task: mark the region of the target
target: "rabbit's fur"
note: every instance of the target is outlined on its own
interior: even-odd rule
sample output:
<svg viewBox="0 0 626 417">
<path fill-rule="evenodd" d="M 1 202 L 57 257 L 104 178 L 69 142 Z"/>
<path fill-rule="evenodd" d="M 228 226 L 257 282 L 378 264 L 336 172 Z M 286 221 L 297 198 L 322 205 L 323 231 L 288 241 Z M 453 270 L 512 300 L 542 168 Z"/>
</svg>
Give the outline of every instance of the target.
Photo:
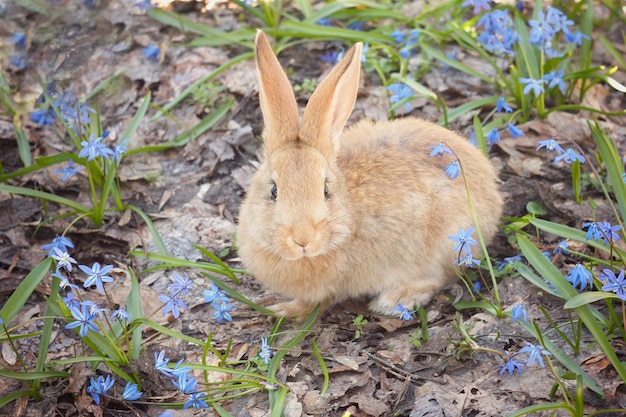
<svg viewBox="0 0 626 417">
<path fill-rule="evenodd" d="M 290 84 L 265 35 L 259 30 L 256 39 L 256 53 L 260 87 L 259 96 L 265 123 L 264 140 L 265 159 L 255 174 L 240 211 L 237 239 L 240 257 L 246 268 L 269 288 L 295 300 L 273 306 L 274 311 L 284 316 L 293 316 L 312 310 L 318 303 L 324 307 L 351 298 L 371 297 L 370 310 L 391 315 L 399 303 L 410 310 L 424 305 L 455 275 L 459 253 L 454 251 L 455 243 L 448 237 L 474 225 L 463 176 L 450 180 L 443 168 L 456 158 L 451 155 L 429 157 L 430 147 L 444 142 L 460 160 L 473 200 L 479 228 L 486 243 L 490 242 L 496 231 L 502 207 L 495 170 L 481 152 L 460 136 L 438 125 L 415 118 L 378 122 L 363 120 L 343 130 L 355 102 L 360 74 L 361 43 L 354 45 L 314 92 L 299 123 L 297 104 Z M 483 253 L 475 246 L 474 255 L 478 257 Z"/>
</svg>

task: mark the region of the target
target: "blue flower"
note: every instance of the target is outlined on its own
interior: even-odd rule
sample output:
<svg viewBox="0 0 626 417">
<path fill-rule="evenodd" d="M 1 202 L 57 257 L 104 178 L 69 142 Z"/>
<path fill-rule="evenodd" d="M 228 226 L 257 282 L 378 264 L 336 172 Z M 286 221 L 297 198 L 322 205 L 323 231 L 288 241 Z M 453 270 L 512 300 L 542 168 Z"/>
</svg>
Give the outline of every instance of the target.
<svg viewBox="0 0 626 417">
<path fill-rule="evenodd" d="M 22 32 L 21 31 L 17 31 L 9 38 L 10 42 L 15 45 L 19 48 L 25 48 L 26 35 Z"/>
<path fill-rule="evenodd" d="M 95 262 L 91 268 L 84 265 L 79 265 L 79 269 L 80 269 L 88 275 L 87 279 L 84 283 L 84 288 L 88 288 L 92 285 L 96 285 L 97 289 L 100 293 L 104 293 L 103 283 L 112 282 L 113 278 L 107 275 L 113 268 L 113 265 L 107 265 L 101 268 L 99 263 Z"/>
<path fill-rule="evenodd" d="M 588 287 L 586 286 L 592 287 L 593 278 L 591 272 L 585 268 L 582 264 L 576 264 L 573 269 L 570 270 L 568 274 L 567 279 L 572 285 L 575 288 L 577 288 L 582 291 Z"/>
<path fill-rule="evenodd" d="M 566 41 L 573 44 L 578 46 L 582 45 L 582 39 L 585 39 L 590 40 L 590 37 L 580 31 L 576 31 L 578 32 L 572 33 L 570 32 L 566 33 Z"/>
<path fill-rule="evenodd" d="M 66 277 L 61 274 L 61 270 L 57 267 L 57 270 L 53 273 L 50 275 L 60 280 L 59 285 L 60 289 L 65 289 L 69 288 L 69 291 L 74 291 L 79 289 L 79 287 L 69 282 L 69 278 Z"/>
<path fill-rule="evenodd" d="M 75 307 L 68 307 L 72 315 L 76 320 L 65 325 L 65 328 L 69 329 L 73 329 L 79 327 L 79 332 L 80 336 L 84 338 L 87 334 L 90 329 L 95 332 L 99 332 L 98 326 L 93 321 L 98 317 L 92 313 L 87 305 L 82 304 L 79 309 Z M 68 304 L 66 301 L 66 305 Z"/>
<path fill-rule="evenodd" d="M 184 403 L 183 409 L 188 409 L 186 408 L 192 407 L 197 410 L 204 408 L 208 408 L 208 404 L 202 399 L 207 395 L 203 392 L 198 392 L 200 393 L 188 394 L 188 400 Z"/>
<path fill-rule="evenodd" d="M 273 352 L 267 342 L 267 338 L 262 336 L 261 341 L 261 348 L 258 354 L 261 359 L 263 359 L 264 363 L 268 365 L 269 361 L 273 355 Z"/>
<path fill-rule="evenodd" d="M 543 148 L 544 148 L 548 151 L 552 151 L 556 150 L 558 154 L 560 154 L 564 153 L 564 151 L 560 145 L 555 141 L 557 140 L 550 138 L 552 139 L 544 140 L 539 142 L 539 146 L 536 149 L 537 151 Z"/>
<path fill-rule="evenodd" d="M 548 83 L 548 88 L 552 88 L 558 86 L 561 93 L 564 93 L 567 88 L 567 84 L 563 80 L 564 71 L 561 70 L 557 71 L 553 71 L 543 76 L 543 80 Z"/>
<path fill-rule="evenodd" d="M 471 237 L 475 229 L 474 226 L 470 226 L 467 230 L 460 229 L 457 235 L 450 235 L 449 239 L 456 243 L 454 251 L 460 253 L 462 249 L 467 254 L 471 254 L 471 246 L 477 245 L 477 241 Z"/>
<path fill-rule="evenodd" d="M 129 313 L 124 309 L 123 308 L 119 308 L 119 309 L 114 310 L 110 317 L 110 321 L 113 322 L 116 320 L 121 320 L 119 321 L 127 323 L 131 322 Z"/>
<path fill-rule="evenodd" d="M 54 124 L 54 120 L 56 120 L 57 116 L 54 109 L 50 108 L 46 110 L 41 109 L 35 110 L 30 113 L 30 120 L 35 123 L 39 126 L 52 125 Z"/>
<path fill-rule="evenodd" d="M 154 365 L 156 370 L 167 376 L 172 377 L 172 373 L 171 369 L 167 366 L 169 359 L 165 357 L 165 350 L 161 350 L 158 354 L 154 351 Z"/>
<path fill-rule="evenodd" d="M 461 258 L 457 261 L 457 265 L 460 266 L 468 268 L 480 267 L 481 261 L 477 259 L 473 258 L 473 256 L 471 253 L 467 253 L 463 258 Z"/>
<path fill-rule="evenodd" d="M 68 252 L 68 248 L 74 248 L 74 246 L 70 239 L 63 236 L 56 235 L 53 239 L 51 243 L 47 244 L 41 246 L 41 249 L 45 251 L 49 251 L 48 257 L 51 257 L 54 252 L 55 247 L 62 252 Z"/>
<path fill-rule="evenodd" d="M 78 155 L 79 158 L 87 158 L 88 162 L 94 160 L 96 157 L 101 156 L 107 158 L 111 157 L 113 155 L 113 151 L 101 142 L 107 134 L 96 138 L 93 134 L 90 134 L 88 140 L 89 141 L 82 141 L 80 146 L 83 146 Z"/>
<path fill-rule="evenodd" d="M 491 0 L 466 0 L 462 3 L 461 7 L 472 6 L 473 8 L 473 14 L 475 15 L 479 13 L 483 10 L 490 10 L 491 8 Z"/>
<path fill-rule="evenodd" d="M 558 244 L 554 251 L 554 254 L 560 254 L 567 255 L 570 253 L 567 249 L 569 245 L 567 241 L 563 240 Z"/>
<path fill-rule="evenodd" d="M 559 155 L 554 159 L 554 163 L 558 163 L 562 160 L 568 164 L 569 164 L 575 161 L 580 161 L 580 163 L 584 163 L 585 162 L 585 158 L 581 155 L 576 152 L 573 148 L 568 148 L 563 154 Z"/>
<path fill-rule="evenodd" d="M 172 370 L 171 371 L 172 375 L 175 377 L 179 377 L 183 374 L 186 374 L 192 371 L 192 368 L 188 366 L 183 366 L 183 363 L 184 359 L 179 360 Z"/>
<path fill-rule="evenodd" d="M 53 170 L 53 172 L 62 174 L 61 181 L 63 182 L 69 178 L 69 177 L 74 175 L 85 168 L 81 167 L 83 166 L 74 167 L 74 162 L 71 158 L 68 161 L 68 166 L 64 168 L 58 169 Z"/>
<path fill-rule="evenodd" d="M 159 54 L 160 50 L 158 46 L 152 45 L 148 45 L 142 49 L 142 54 L 143 52 L 144 57 L 155 62 L 158 62 L 159 58 Z"/>
<path fill-rule="evenodd" d="M 86 307 L 89 309 L 89 313 L 94 316 L 98 316 L 101 320 L 104 316 L 104 314 L 108 311 L 106 310 L 108 309 L 99 307 L 96 303 L 90 300 L 85 300 L 80 303 L 81 305 Z"/>
<path fill-rule="evenodd" d="M 394 41 L 395 42 L 398 44 L 400 44 L 404 42 L 406 36 L 405 32 L 404 32 L 400 30 L 394 30 L 390 35 Z"/>
<path fill-rule="evenodd" d="M 368 52 L 369 48 L 369 43 L 365 43 L 362 48 L 361 57 L 361 63 L 365 63 L 366 61 L 366 53 Z"/>
<path fill-rule="evenodd" d="M 530 342 L 526 342 L 527 346 L 520 349 L 519 353 L 523 353 L 528 352 L 529 354 L 529 359 L 527 365 L 530 366 L 536 361 L 539 363 L 540 367 L 546 367 L 543 360 L 542 355 L 550 355 L 552 354 L 543 347 L 544 346 L 538 345 L 534 345 Z"/>
<path fill-rule="evenodd" d="M 403 47 L 400 50 L 400 56 L 405 59 L 409 57 L 414 49 L 418 42 L 418 38 L 421 32 L 421 31 L 417 29 L 413 29 L 409 31 L 407 40 Z"/>
<path fill-rule="evenodd" d="M 543 85 L 545 82 L 543 79 L 537 80 L 531 78 L 527 78 L 521 77 L 518 81 L 525 86 L 523 90 L 523 94 L 526 95 L 531 91 L 532 91 L 536 98 L 539 96 L 546 91 Z"/>
<path fill-rule="evenodd" d="M 178 376 L 178 379 L 173 381 L 173 383 L 182 393 L 187 394 L 195 393 L 198 391 L 198 387 L 197 378 L 191 377 L 187 373 L 183 373 Z"/>
<path fill-rule="evenodd" d="M 527 22 L 531 28 L 529 35 L 529 42 L 532 44 L 539 45 L 541 49 L 544 44 L 548 43 L 553 37 L 555 33 L 554 29 L 545 18 L 545 13 L 541 10 L 537 14 L 537 19 L 532 19 Z"/>
<path fill-rule="evenodd" d="M 507 11 L 501 10 L 495 10 L 482 16 L 477 23 L 476 27 L 481 27 L 485 30 L 477 36 L 477 40 L 486 50 L 499 55 L 503 54 L 507 54 L 511 56 L 515 55 L 513 48 L 515 42 L 519 39 L 519 35 L 515 32 L 513 22 Z"/>
<path fill-rule="evenodd" d="M 457 178 L 460 173 L 460 167 L 459 162 L 460 161 L 456 160 L 451 163 L 445 167 L 445 175 L 449 177 L 449 178 L 453 180 Z"/>
<path fill-rule="evenodd" d="M 69 255 L 66 251 L 62 250 L 57 247 L 52 249 L 54 253 L 50 257 L 56 260 L 59 268 L 65 269 L 70 272 L 72 271 L 72 263 L 77 263 L 77 261 Z"/>
<path fill-rule="evenodd" d="M 209 290 L 204 290 L 201 294 L 205 296 L 204 301 L 210 303 L 218 304 L 219 303 L 228 303 L 232 301 L 228 296 L 226 292 L 220 289 L 214 284 L 212 283 Z"/>
<path fill-rule="evenodd" d="M 512 376 L 516 369 L 521 376 L 523 373 L 523 366 L 527 366 L 525 362 L 517 361 L 513 358 L 510 358 L 504 363 L 498 365 L 494 370 L 500 370 L 500 376 L 507 372 Z"/>
<path fill-rule="evenodd" d="M 186 272 L 184 277 L 177 273 L 174 273 L 172 277 L 174 280 L 174 282 L 169 284 L 168 287 L 172 295 L 182 296 L 186 296 L 190 288 L 192 287 L 193 283 L 189 278 L 188 274 Z"/>
<path fill-rule="evenodd" d="M 587 229 L 585 240 L 589 240 L 592 239 L 596 241 L 599 241 L 603 236 L 602 231 L 597 222 L 587 222 L 582 225 L 582 229 Z"/>
<path fill-rule="evenodd" d="M 473 146 L 478 147 L 478 143 L 477 142 L 475 133 L 473 129 L 469 129 L 469 141 Z"/>
<path fill-rule="evenodd" d="M 507 265 L 514 266 L 516 261 L 517 262 L 521 262 L 523 260 L 522 259 L 521 255 L 515 255 L 511 257 L 505 257 L 499 264 L 497 270 L 500 271 L 504 269 Z"/>
<path fill-rule="evenodd" d="M 400 303 L 394 308 L 394 312 L 398 313 L 398 318 L 402 320 L 407 321 L 414 319 L 413 315 L 417 310 L 410 311 Z"/>
<path fill-rule="evenodd" d="M 135 8 L 136 6 L 141 12 L 145 12 L 152 9 L 156 7 L 156 6 L 152 4 L 151 0 L 137 0 L 135 4 Z"/>
<path fill-rule="evenodd" d="M 513 110 L 505 101 L 504 97 L 500 96 L 496 104 L 496 111 L 498 112 L 502 112 L 504 111 L 508 113 L 513 111 Z"/>
<path fill-rule="evenodd" d="M 508 129 L 510 134 L 513 139 L 516 139 L 521 136 L 524 136 L 525 134 L 524 132 L 515 126 L 511 123 L 508 124 Z"/>
<path fill-rule="evenodd" d="M 496 128 L 492 128 L 488 133 L 486 138 L 489 144 L 493 145 L 499 143 L 501 140 L 498 130 Z"/>
<path fill-rule="evenodd" d="M 122 395 L 123 399 L 129 401 L 133 401 L 137 400 L 141 397 L 142 393 L 142 392 L 138 390 L 138 388 L 137 384 L 133 384 L 129 382 L 127 382 Z"/>
<path fill-rule="evenodd" d="M 68 292 L 66 296 L 61 298 L 67 307 L 71 311 L 72 308 L 77 309 L 79 309 L 81 305 L 79 300 L 75 298 L 72 292 Z"/>
<path fill-rule="evenodd" d="M 321 26 L 331 27 L 332 25 L 332 20 L 329 18 L 321 18 L 317 20 L 316 23 Z"/>
<path fill-rule="evenodd" d="M 523 304 L 519 304 L 515 306 L 514 306 L 511 311 L 512 315 L 512 319 L 516 321 L 520 320 L 524 320 L 525 323 L 528 323 L 529 319 L 528 314 L 524 305 Z"/>
<path fill-rule="evenodd" d="M 228 305 L 224 302 L 220 303 L 222 304 L 212 303 L 213 307 L 216 311 L 212 315 L 216 320 L 219 323 L 224 320 L 232 322 L 232 317 L 229 313 L 236 306 L 233 304 Z"/>
<path fill-rule="evenodd" d="M 551 256 L 550 252 L 546 251 L 542 251 L 541 253 L 543 254 L 548 261 L 552 262 Z"/>
<path fill-rule="evenodd" d="M 21 71 L 27 68 L 27 60 L 25 55 L 21 54 L 12 54 L 11 57 L 10 65 L 14 67 L 15 67 L 16 71 Z"/>
<path fill-rule="evenodd" d="M 112 388 L 115 381 L 111 379 L 110 375 L 107 375 L 106 379 L 103 378 L 103 376 L 99 376 L 97 380 L 90 378 L 90 385 L 87 389 L 87 391 L 93 398 L 96 404 L 99 405 L 100 403 L 100 395 L 107 395 L 108 390 Z"/>
<path fill-rule="evenodd" d="M 626 301 L 626 283 L 624 279 L 624 270 L 620 270 L 619 274 L 617 277 L 614 272 L 608 269 L 604 269 L 598 277 L 599 280 L 603 282 L 602 291 L 615 293 L 622 301 Z"/>
<path fill-rule="evenodd" d="M 616 241 L 620 240 L 620 236 L 616 233 L 621 229 L 621 225 L 616 225 L 612 226 L 609 222 L 595 222 L 600 230 L 605 247 L 610 241 Z"/>
<path fill-rule="evenodd" d="M 455 154 L 442 142 L 441 141 L 438 145 L 432 146 L 427 146 L 427 149 L 431 149 L 433 150 L 429 153 L 431 158 L 435 156 L 441 156 L 441 157 L 446 153 L 451 155 Z"/>
<path fill-rule="evenodd" d="M 403 83 L 391 83 L 386 89 L 394 93 L 389 99 L 391 103 L 399 102 L 410 98 L 414 96 L 414 91 L 407 85 Z M 404 102 L 404 107 L 407 112 L 411 112 L 412 108 L 408 102 Z"/>
<path fill-rule="evenodd" d="M 567 18 L 567 16 L 560 10 L 549 5 L 546 9 L 545 20 L 548 24 L 552 26 L 553 32 L 555 33 L 560 31 L 564 33 L 568 33 L 570 32 L 568 27 L 574 25 L 573 21 Z"/>
<path fill-rule="evenodd" d="M 362 31 L 364 28 L 366 24 L 366 22 L 362 21 L 352 21 L 354 22 L 350 22 L 347 26 L 348 29 L 358 31 Z"/>
<path fill-rule="evenodd" d="M 123 155 L 127 150 L 126 144 L 127 145 L 129 141 L 128 137 L 113 147 L 113 156 L 119 166 L 121 159 Z"/>
<path fill-rule="evenodd" d="M 164 317 L 169 312 L 171 312 L 175 319 L 180 316 L 180 309 L 188 310 L 187 306 L 177 295 L 171 294 L 170 296 L 164 295 L 159 295 L 158 298 L 160 301 L 164 303 L 163 312 Z"/>
<path fill-rule="evenodd" d="M 621 177 L 623 183 L 626 184 L 626 173 L 622 173 L 620 177 Z"/>
<path fill-rule="evenodd" d="M 327 63 L 334 64 L 340 61 L 344 55 L 345 51 L 342 47 L 339 51 L 325 51 L 325 53 L 320 55 L 318 55 L 319 59 Z"/>
</svg>

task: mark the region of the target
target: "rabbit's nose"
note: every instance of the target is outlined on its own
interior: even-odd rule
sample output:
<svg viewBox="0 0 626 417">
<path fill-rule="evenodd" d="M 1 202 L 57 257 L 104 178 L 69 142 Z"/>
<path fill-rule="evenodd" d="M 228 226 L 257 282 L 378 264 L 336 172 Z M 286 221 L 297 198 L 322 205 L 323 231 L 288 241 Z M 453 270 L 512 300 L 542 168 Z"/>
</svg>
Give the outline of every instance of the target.
<svg viewBox="0 0 626 417">
<path fill-rule="evenodd" d="M 305 247 L 309 244 L 303 239 L 297 240 L 297 239 L 292 237 L 293 242 L 297 245 L 303 248 L 307 248 Z"/>
</svg>

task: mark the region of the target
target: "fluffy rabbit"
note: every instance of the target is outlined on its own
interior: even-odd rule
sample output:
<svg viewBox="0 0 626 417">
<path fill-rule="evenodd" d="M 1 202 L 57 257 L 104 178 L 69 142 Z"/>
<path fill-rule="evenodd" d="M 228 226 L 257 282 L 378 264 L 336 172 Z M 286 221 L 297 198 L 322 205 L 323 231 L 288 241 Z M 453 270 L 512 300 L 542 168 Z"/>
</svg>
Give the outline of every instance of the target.
<svg viewBox="0 0 626 417">
<path fill-rule="evenodd" d="M 435 124 L 415 118 L 378 122 L 363 120 L 343 130 L 355 102 L 359 81 L 362 43 L 355 44 L 312 94 L 300 122 L 294 93 L 264 33 L 259 31 L 256 37 L 256 55 L 260 88 L 260 102 L 265 124 L 264 137 L 265 158 L 255 174 L 239 213 L 238 238 L 239 255 L 246 268 L 271 290 L 294 299 L 271 307 L 278 314 L 290 317 L 312 310 L 319 303 L 323 308 L 350 298 L 369 298 L 371 311 L 392 315 L 399 303 L 410 310 L 424 305 L 455 276 L 459 254 L 449 237 L 474 225 L 467 194 L 462 175 L 451 181 L 443 168 L 458 157 L 463 168 L 475 207 L 479 229 L 488 244 L 496 232 L 502 206 L 493 167 L 479 150 L 453 132 Z M 457 154 L 429 157 L 432 147 L 442 142 Z M 476 257 L 481 256 L 480 248 L 474 247 Z"/>
</svg>

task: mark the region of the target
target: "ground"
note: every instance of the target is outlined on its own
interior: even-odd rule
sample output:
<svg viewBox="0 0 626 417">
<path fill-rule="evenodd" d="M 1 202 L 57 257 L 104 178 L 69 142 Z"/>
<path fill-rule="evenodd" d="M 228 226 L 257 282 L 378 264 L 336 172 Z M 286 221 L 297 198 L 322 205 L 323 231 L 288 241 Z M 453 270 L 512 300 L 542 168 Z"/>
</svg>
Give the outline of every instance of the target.
<svg viewBox="0 0 626 417">
<path fill-rule="evenodd" d="M 199 245 L 221 256 L 233 268 L 240 267 L 233 245 L 238 208 L 257 161 L 261 158 L 259 136 L 262 130 L 253 61 L 244 61 L 227 70 L 214 81 L 224 88 L 212 99 L 215 90 L 207 89 L 173 108 L 165 118 L 149 119 L 183 90 L 243 50 L 235 46 L 186 48 L 180 45 L 187 36 L 150 19 L 125 2 L 101 1 L 92 10 L 72 0 L 55 0 L 44 14 L 11 3 L 5 6 L 0 37 L 9 52 L 9 36 L 20 29 L 28 35 L 27 69 L 19 70 L 5 57 L 3 66 L 16 103 L 31 111 L 45 81 L 56 79 L 61 87 L 83 98 L 110 76 L 112 80 L 96 97 L 104 124 L 116 141 L 148 91 L 154 105 L 129 144 L 129 149 L 162 143 L 193 127 L 229 98 L 235 102 L 216 126 L 182 146 L 164 151 L 129 155 L 119 167 L 124 201 L 140 207 L 151 216 L 171 255 L 191 261 L 207 260 L 191 245 Z M 466 329 L 478 345 L 513 353 L 533 339 L 521 326 L 507 318 L 497 318 L 479 309 L 456 311 L 451 301 L 458 297 L 468 298 L 466 287 L 456 282 L 428 306 L 428 339 L 418 347 L 410 341 L 420 323 L 371 315 L 359 300 L 336 306 L 317 319 L 311 334 L 285 357 L 277 376 L 291 388 L 285 403 L 286 416 L 337 416 L 348 410 L 355 416 L 501 416 L 532 404 L 549 401 L 554 378 L 546 368 L 528 367 L 522 376 L 497 373 L 497 356 L 471 351 L 458 327 Z M 82 220 L 70 226 L 71 218 L 55 217 L 67 209 L 30 198 L 1 193 L 0 204 L 0 299 L 2 305 L 21 281 L 47 254 L 39 248 L 65 229 L 76 246 L 72 255 L 86 266 L 96 262 L 115 265 L 109 294 L 114 302 L 123 304 L 130 287 L 128 267 L 140 272 L 153 264 L 129 255 L 129 250 L 156 250 L 144 222 L 130 213 L 109 212 L 99 229 Z M 535 119 L 519 126 L 527 135 L 516 140 L 506 138 L 491 149 L 491 160 L 499 173 L 507 218 L 525 215 L 528 201 L 536 202 L 548 211 L 544 218 L 579 228 L 584 221 L 611 216 L 600 192 L 587 184 L 584 195 L 600 205 L 594 210 L 588 200 L 575 204 L 568 167 L 553 164 L 549 155 L 535 151 L 538 141 L 560 134 L 573 140 L 592 156 L 593 148 L 584 113 L 553 112 L 545 120 Z M 626 407 L 626 390 L 591 337 L 584 333 L 581 353 L 576 356 L 550 328 L 539 307 L 543 306 L 557 324 L 568 320 L 560 299 L 537 289 L 518 276 L 502 277 L 499 288 L 505 311 L 523 301 L 529 308 L 529 315 L 543 324 L 542 330 L 602 385 L 607 399 L 585 391 L 585 410 Z M 204 340 L 211 333 L 214 346 L 222 352 L 230 342 L 233 358 L 255 357 L 261 337 L 270 335 L 274 320 L 240 304 L 232 313 L 233 322 L 216 323 L 201 294 L 211 283 L 196 271 L 187 269 L 195 283 L 188 312 L 176 320 L 159 312 L 152 318 L 182 333 Z M 22 398 L 0 409 L 0 415 L 158 415 L 163 409 L 143 404 L 134 409 L 113 401 L 102 410 L 84 393 L 93 369 L 75 364 L 71 378 L 44 385 L 41 403 Z M 200 364 L 202 352 L 197 346 L 147 330 L 142 356 L 130 366 L 140 371 L 146 398 L 161 401 L 174 391 L 167 380 L 152 368 L 153 353 L 165 349 L 173 360 Z M 331 67 L 317 57 L 340 43 L 319 41 L 286 50 L 280 57 L 294 84 L 320 76 Z M 426 73 L 421 82 L 443 96 L 451 108 L 475 96 L 493 94 L 477 80 L 453 70 Z M 40 189 L 87 203 L 86 177 L 80 174 L 64 183 L 51 168 L 15 178 L 10 184 Z M 205 12 L 202 2 L 176 2 L 168 6 L 191 19 L 224 29 L 244 23 L 237 8 L 221 3 Z M 375 74 L 365 75 L 351 121 L 364 117 L 379 119 L 388 117 L 388 99 Z M 35 157 L 76 149 L 52 127 L 39 127 L 24 114 L 21 120 Z M 21 168 L 12 116 L 0 116 L 1 163 L 6 173 Z M 39 330 L 50 280 L 44 280 L 13 322 L 25 324 L 23 332 Z M 143 311 L 159 310 L 157 295 L 166 291 L 171 271 L 157 270 L 140 276 Z M 222 403 L 223 407 L 235 416 L 267 416 L 269 407 L 266 391 Z M 588 106 L 614 112 L 626 107 L 625 97 L 601 84 L 584 97 Z M 68 358 L 79 344 L 75 333 L 57 325 L 48 360 Z M 270 305 L 277 298 L 245 274 L 236 290 L 260 305 Z M 625 155 L 626 116 L 598 120 Z M 414 100 L 412 114 L 435 121 L 442 114 L 426 99 Z M 518 253 L 502 233 L 492 246 L 491 256 L 497 260 Z M 327 392 L 322 395 L 323 373 L 317 360 L 311 356 L 313 339 L 327 364 L 331 380 Z M 27 365 L 35 362 L 38 350 L 33 338 L 17 343 Z M 4 368 L 19 369 L 7 343 L 3 343 L 1 363 Z M 451 127 L 466 135 L 474 112 L 455 119 Z M 22 388 L 20 381 L 0 379 L 0 397 Z M 299 328 L 299 323 L 286 323 L 274 346 L 279 346 Z M 593 58 L 598 64 L 613 65 L 610 55 L 597 43 Z M 161 46 L 157 63 L 143 56 L 141 48 L 154 44 Z M 625 55 L 624 45 L 618 42 L 624 26 L 603 31 Z M 483 72 L 478 58 L 461 52 L 457 58 Z M 558 242 L 556 237 L 544 235 L 539 246 L 552 252 Z M 360 314 L 368 320 L 357 337 L 353 321 Z M 623 360 L 626 347 L 617 339 L 613 346 Z M 555 257 L 556 266 L 568 266 L 570 259 Z M 625 84 L 624 72 L 617 72 L 615 78 Z M 297 95 L 301 105 L 307 101 L 304 93 Z M 174 415 L 193 415 L 188 409 Z M 99 294 L 92 290 L 89 294 L 97 301 Z"/>
</svg>

